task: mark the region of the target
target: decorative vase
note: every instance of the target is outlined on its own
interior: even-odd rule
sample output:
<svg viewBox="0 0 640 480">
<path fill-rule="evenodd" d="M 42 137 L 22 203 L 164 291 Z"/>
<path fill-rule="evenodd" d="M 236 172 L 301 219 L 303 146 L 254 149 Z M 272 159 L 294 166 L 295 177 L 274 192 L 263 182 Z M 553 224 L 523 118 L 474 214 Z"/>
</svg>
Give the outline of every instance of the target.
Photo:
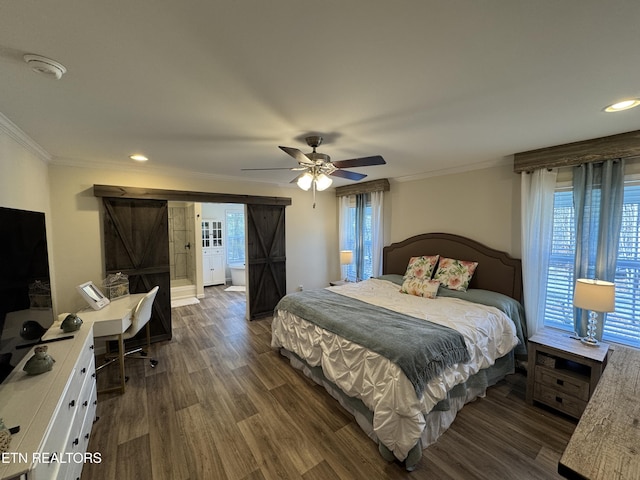
<svg viewBox="0 0 640 480">
<path fill-rule="evenodd" d="M 66 333 L 74 332 L 80 328 L 83 322 L 81 318 L 74 314 L 68 314 L 65 318 L 61 324 L 61 329 Z"/>
<path fill-rule="evenodd" d="M 35 347 L 34 354 L 24 365 L 23 370 L 29 375 L 37 375 L 51 370 L 55 361 L 47 352 L 48 347 L 45 345 L 41 346 Z"/>
<path fill-rule="evenodd" d="M 23 339 L 31 341 L 32 340 L 38 340 L 48 331 L 37 322 L 32 320 L 24 321 L 20 331 L 20 335 Z"/>
</svg>

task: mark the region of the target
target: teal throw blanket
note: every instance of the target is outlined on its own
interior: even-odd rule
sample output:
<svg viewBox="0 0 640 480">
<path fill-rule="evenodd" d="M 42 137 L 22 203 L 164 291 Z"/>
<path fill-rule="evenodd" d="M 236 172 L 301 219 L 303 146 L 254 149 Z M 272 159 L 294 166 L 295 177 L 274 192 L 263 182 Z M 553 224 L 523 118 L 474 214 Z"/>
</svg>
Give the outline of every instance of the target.
<svg viewBox="0 0 640 480">
<path fill-rule="evenodd" d="M 292 313 L 322 328 L 369 349 L 385 357 L 399 366 L 413 385 L 418 397 L 421 399 L 425 384 L 449 367 L 457 363 L 469 361 L 470 357 L 462 335 L 453 329 L 409 316 L 326 290 L 322 289 L 292 293 L 282 298 L 274 309 Z"/>
</svg>

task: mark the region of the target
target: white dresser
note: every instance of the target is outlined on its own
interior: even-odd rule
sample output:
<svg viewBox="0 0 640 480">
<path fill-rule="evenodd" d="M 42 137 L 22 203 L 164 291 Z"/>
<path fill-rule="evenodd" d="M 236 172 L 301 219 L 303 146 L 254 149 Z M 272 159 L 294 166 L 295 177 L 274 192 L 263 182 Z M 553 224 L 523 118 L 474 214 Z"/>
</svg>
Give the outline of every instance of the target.
<svg viewBox="0 0 640 480">
<path fill-rule="evenodd" d="M 51 371 L 30 377 L 22 370 L 24 363 L 33 355 L 33 348 L 0 386 L 0 415 L 7 427 L 20 426 L 20 432 L 13 436 L 9 451 L 0 455 L 0 480 L 17 478 L 29 480 L 55 479 L 62 480 L 74 480 L 80 478 L 83 465 L 88 462 L 98 463 L 101 459 L 99 453 L 86 452 L 97 405 L 92 322 L 85 322 L 79 330 L 67 335 L 63 333 L 56 321 L 43 339 L 71 335 L 75 338 L 48 343 L 48 352 L 56 361 Z"/>
</svg>

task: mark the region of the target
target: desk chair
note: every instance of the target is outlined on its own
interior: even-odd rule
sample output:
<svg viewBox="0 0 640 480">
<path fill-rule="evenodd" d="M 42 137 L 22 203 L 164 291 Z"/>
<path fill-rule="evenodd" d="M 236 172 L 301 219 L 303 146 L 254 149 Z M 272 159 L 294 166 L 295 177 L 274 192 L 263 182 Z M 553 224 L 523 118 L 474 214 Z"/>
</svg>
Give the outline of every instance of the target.
<svg viewBox="0 0 640 480">
<path fill-rule="evenodd" d="M 149 322 L 151 318 L 153 303 L 160 287 L 154 286 L 139 302 L 132 310 L 131 324 L 127 330 L 121 334 L 98 337 L 94 340 L 105 341 L 107 346 L 107 353 L 105 356 L 105 363 L 95 368 L 97 373 L 105 367 L 117 361 L 119 362 L 121 382 L 119 386 L 108 388 L 98 392 L 101 393 L 117 391 L 124 393 L 125 387 L 125 382 L 129 379 L 125 375 L 124 361 L 125 357 L 135 359 L 149 360 L 151 367 L 155 367 L 158 363 L 158 361 L 147 356 L 151 346 Z M 146 352 L 140 347 L 125 352 L 124 345 L 124 340 L 134 337 L 144 326 L 146 328 L 147 348 Z M 112 353 L 109 348 L 109 341 L 118 341 L 118 349 L 117 353 Z"/>
</svg>

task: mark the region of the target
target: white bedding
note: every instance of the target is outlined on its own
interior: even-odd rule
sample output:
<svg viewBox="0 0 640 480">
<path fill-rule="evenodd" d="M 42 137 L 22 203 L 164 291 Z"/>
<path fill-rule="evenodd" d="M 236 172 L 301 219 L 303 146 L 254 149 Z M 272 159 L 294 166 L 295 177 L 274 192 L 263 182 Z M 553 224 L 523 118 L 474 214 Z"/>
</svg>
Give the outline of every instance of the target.
<svg viewBox="0 0 640 480">
<path fill-rule="evenodd" d="M 421 399 L 417 398 L 414 387 L 397 365 L 378 354 L 338 336 L 288 312 L 277 310 L 272 321 L 272 347 L 286 349 L 295 353 L 312 366 L 321 366 L 325 376 L 349 396 L 360 398 L 373 413 L 373 429 L 378 439 L 400 460 L 404 460 L 420 438 L 425 427 L 424 415 L 431 411 L 437 403 L 446 398 L 448 391 L 482 369 L 493 365 L 496 360 L 511 351 L 518 343 L 515 325 L 505 314 L 496 308 L 477 304 L 458 299 L 441 297 L 430 299 L 399 293 L 399 286 L 386 280 L 372 279 L 366 281 L 328 288 L 334 292 L 392 310 L 453 328 L 462 334 L 471 357 L 470 362 L 456 364 L 428 383 Z"/>
</svg>

